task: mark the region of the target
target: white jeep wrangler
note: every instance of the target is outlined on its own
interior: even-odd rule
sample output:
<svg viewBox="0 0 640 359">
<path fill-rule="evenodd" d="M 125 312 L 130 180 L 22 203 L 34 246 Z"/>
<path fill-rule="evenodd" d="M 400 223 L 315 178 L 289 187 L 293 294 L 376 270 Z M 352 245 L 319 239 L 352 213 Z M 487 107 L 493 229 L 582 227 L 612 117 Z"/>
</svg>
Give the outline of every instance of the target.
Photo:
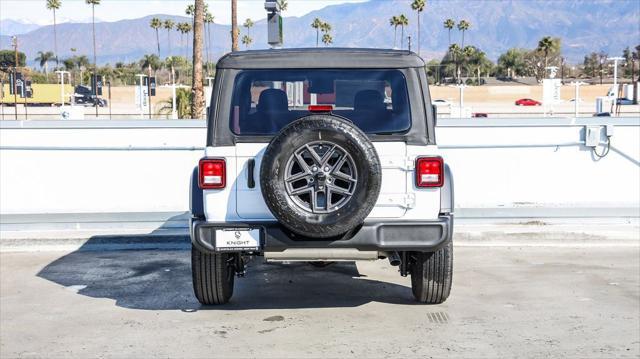
<svg viewBox="0 0 640 359">
<path fill-rule="evenodd" d="M 298 261 L 319 262 L 388 259 L 404 277 L 410 274 L 413 294 L 420 303 L 442 303 L 449 296 L 452 278 L 453 185 L 451 172 L 438 154 L 435 138 L 436 111 L 431 104 L 424 61 L 412 52 L 368 49 L 288 49 L 238 52 L 228 54 L 219 60 L 208 118 L 207 148 L 191 180 L 191 208 L 192 272 L 195 295 L 202 304 L 223 304 L 232 297 L 235 274 L 242 276 L 248 258 L 262 256 L 267 261 Z"/>
</svg>

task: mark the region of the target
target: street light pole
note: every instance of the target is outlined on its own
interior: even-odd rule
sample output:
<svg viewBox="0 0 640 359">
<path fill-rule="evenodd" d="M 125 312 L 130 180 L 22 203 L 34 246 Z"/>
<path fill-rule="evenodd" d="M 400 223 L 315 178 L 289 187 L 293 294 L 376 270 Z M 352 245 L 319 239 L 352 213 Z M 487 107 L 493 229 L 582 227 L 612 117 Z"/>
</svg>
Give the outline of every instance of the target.
<svg viewBox="0 0 640 359">
<path fill-rule="evenodd" d="M 14 104 L 15 120 L 19 119 L 18 118 L 17 101 L 17 78 L 18 56 L 18 40 L 16 36 L 12 36 L 12 44 L 14 48 L 15 58 L 14 66 L 13 79 Z"/>
</svg>

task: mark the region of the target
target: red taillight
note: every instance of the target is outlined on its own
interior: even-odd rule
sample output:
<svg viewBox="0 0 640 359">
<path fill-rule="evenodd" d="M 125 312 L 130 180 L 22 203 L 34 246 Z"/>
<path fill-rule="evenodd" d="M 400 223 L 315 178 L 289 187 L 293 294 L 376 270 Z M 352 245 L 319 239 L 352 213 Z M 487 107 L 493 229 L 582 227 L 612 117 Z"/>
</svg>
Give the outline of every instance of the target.
<svg viewBox="0 0 640 359">
<path fill-rule="evenodd" d="M 416 160 L 416 187 L 441 187 L 444 182 L 444 165 L 441 157 L 421 157 Z"/>
<path fill-rule="evenodd" d="M 226 164 L 224 159 L 211 159 L 205 158 L 200 160 L 199 165 L 199 185 L 201 189 L 220 189 L 225 187 L 226 183 Z"/>
<path fill-rule="evenodd" d="M 308 110 L 309 112 L 318 113 L 329 113 L 333 110 L 333 106 L 331 105 L 310 105 L 308 106 Z"/>
</svg>

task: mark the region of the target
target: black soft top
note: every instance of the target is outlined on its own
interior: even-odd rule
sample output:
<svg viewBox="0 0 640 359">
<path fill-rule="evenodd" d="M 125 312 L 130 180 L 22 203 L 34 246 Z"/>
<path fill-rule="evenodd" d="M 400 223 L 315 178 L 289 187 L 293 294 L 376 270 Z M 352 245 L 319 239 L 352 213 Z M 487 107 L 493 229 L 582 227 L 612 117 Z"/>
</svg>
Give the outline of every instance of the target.
<svg viewBox="0 0 640 359">
<path fill-rule="evenodd" d="M 216 68 L 223 69 L 269 69 L 300 68 L 416 68 L 425 66 L 425 61 L 413 52 L 402 50 L 349 48 L 299 48 L 297 49 L 276 49 L 241 51 L 228 53 L 219 60 Z"/>
</svg>

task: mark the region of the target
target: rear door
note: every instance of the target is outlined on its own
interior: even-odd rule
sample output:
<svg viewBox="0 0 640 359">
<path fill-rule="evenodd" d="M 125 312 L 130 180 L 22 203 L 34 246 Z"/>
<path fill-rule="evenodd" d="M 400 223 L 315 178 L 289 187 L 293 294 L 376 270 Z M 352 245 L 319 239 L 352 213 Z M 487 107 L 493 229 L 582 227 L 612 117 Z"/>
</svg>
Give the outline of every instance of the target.
<svg viewBox="0 0 640 359">
<path fill-rule="evenodd" d="M 236 135 L 255 136 L 272 136 L 288 123 L 309 114 L 310 106 L 330 105 L 334 114 L 347 118 L 366 133 L 403 133 L 411 126 L 409 95 L 405 73 L 400 70 L 389 69 L 275 69 L 271 70 L 246 70 L 237 75 L 235 80 L 230 127 Z M 382 183 L 380 196 L 369 217 L 376 218 L 402 218 L 415 201 L 412 188 L 413 159 L 408 157 L 406 144 L 402 141 L 374 143 L 382 168 Z M 251 220 L 274 219 L 264 201 L 260 188 L 260 168 L 267 143 L 262 142 L 248 143 L 246 139 L 235 144 L 236 178 L 234 184 L 236 211 L 239 218 Z"/>
<path fill-rule="evenodd" d="M 407 190 L 407 173 L 412 171 L 408 166 L 406 146 L 403 142 L 378 142 L 374 144 L 378 153 L 382 168 L 382 183 L 380 195 L 374 208 L 368 218 L 398 218 L 404 216 L 407 209 L 411 206 L 415 199 Z M 260 179 L 259 173 L 263 154 L 267 144 L 263 143 L 238 143 L 236 147 L 236 167 L 237 171 L 235 184 L 237 213 L 240 218 L 252 220 L 267 220 L 274 219 L 265 202 L 260 189 Z M 249 179 L 252 172 L 253 180 Z"/>
</svg>

